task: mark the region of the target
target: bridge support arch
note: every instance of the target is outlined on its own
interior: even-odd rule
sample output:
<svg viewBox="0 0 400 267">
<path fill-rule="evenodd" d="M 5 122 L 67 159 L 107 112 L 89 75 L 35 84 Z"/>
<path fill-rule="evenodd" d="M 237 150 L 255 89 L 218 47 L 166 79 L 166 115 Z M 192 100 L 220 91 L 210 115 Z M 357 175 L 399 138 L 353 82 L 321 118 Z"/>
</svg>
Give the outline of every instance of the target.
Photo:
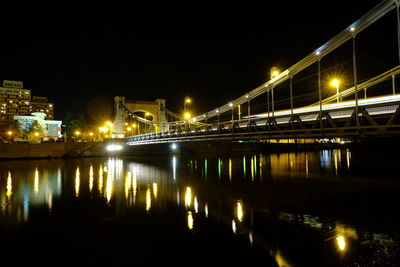
<svg viewBox="0 0 400 267">
<path fill-rule="evenodd" d="M 139 112 L 150 113 L 152 117 L 152 123 L 157 126 L 156 128 L 158 132 L 163 132 L 169 130 L 169 126 L 166 118 L 165 105 L 165 99 L 157 99 L 153 102 L 154 101 L 142 101 L 126 100 L 124 96 L 117 96 L 113 99 L 115 100 L 114 104 L 115 116 L 112 132 L 112 138 L 125 138 L 125 120 L 128 115 L 127 113 L 130 112 L 130 113 Z"/>
</svg>

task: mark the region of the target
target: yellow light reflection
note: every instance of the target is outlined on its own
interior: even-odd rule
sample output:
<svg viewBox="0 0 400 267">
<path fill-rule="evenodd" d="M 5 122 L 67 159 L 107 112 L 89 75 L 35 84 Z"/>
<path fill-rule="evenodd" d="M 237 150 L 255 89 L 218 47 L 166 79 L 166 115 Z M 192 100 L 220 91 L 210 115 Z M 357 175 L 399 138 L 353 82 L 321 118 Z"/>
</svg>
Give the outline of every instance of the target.
<svg viewBox="0 0 400 267">
<path fill-rule="evenodd" d="M 125 196 L 127 200 L 128 198 L 130 189 L 131 189 L 132 182 L 131 178 L 131 174 L 128 170 L 126 173 L 125 180 Z"/>
<path fill-rule="evenodd" d="M 205 213 L 205 217 L 208 218 L 208 203 L 205 203 L 204 211 Z"/>
<path fill-rule="evenodd" d="M 39 172 L 37 168 L 35 168 L 34 181 L 34 192 L 36 196 L 39 192 Z"/>
<path fill-rule="evenodd" d="M 276 262 L 279 267 L 291 267 L 294 265 L 289 264 L 287 260 L 283 257 L 279 250 L 275 253 L 274 258 Z"/>
<path fill-rule="evenodd" d="M 157 183 L 153 183 L 153 194 L 155 199 L 157 199 L 157 195 L 158 191 Z"/>
<path fill-rule="evenodd" d="M 75 194 L 77 198 L 79 196 L 80 184 L 80 174 L 79 165 L 76 170 L 75 179 Z"/>
<path fill-rule="evenodd" d="M 189 187 L 186 188 L 185 197 L 185 205 L 186 207 L 190 207 L 191 205 L 191 201 L 192 197 L 191 188 Z"/>
<path fill-rule="evenodd" d="M 101 164 L 99 170 L 99 174 L 98 189 L 99 191 L 102 195 L 103 189 L 103 167 Z"/>
<path fill-rule="evenodd" d="M 254 164 L 253 157 L 251 157 L 251 178 L 253 182 L 254 180 Z"/>
<path fill-rule="evenodd" d="M 237 203 L 237 217 L 240 223 L 241 221 L 242 223 L 243 217 L 243 205 L 241 200 L 238 200 Z"/>
<path fill-rule="evenodd" d="M 338 175 L 338 161 L 337 150 L 334 150 L 334 162 L 335 170 L 335 174 Z"/>
<path fill-rule="evenodd" d="M 347 168 L 350 169 L 350 165 L 351 153 L 348 148 L 347 150 L 346 148 L 346 154 Z"/>
<path fill-rule="evenodd" d="M 346 247 L 346 244 L 344 236 L 340 235 L 341 236 L 336 237 L 337 244 L 339 249 L 342 251 L 344 251 Z"/>
<path fill-rule="evenodd" d="M 137 180 L 136 173 L 134 172 L 132 184 L 133 189 L 133 193 L 134 201 L 135 201 L 137 190 Z"/>
<path fill-rule="evenodd" d="M 94 176 L 93 171 L 93 167 L 94 166 L 90 165 L 89 174 L 89 191 L 92 192 L 93 186 L 93 181 L 94 177 L 92 176 Z"/>
<path fill-rule="evenodd" d="M 151 195 L 150 188 L 148 188 L 146 192 L 146 211 L 149 211 L 151 208 Z"/>
<path fill-rule="evenodd" d="M 232 181 L 232 161 L 233 160 L 229 159 L 229 180 Z"/>
<path fill-rule="evenodd" d="M 12 180 L 11 173 L 12 172 L 8 171 L 7 183 L 6 190 L 6 197 L 9 198 L 11 197 L 13 192 L 12 189 Z"/>
<path fill-rule="evenodd" d="M 106 182 L 106 186 L 105 190 L 107 202 L 110 203 L 111 197 L 112 199 L 113 187 L 113 176 L 112 172 L 107 172 Z"/>
<path fill-rule="evenodd" d="M 187 221 L 189 230 L 192 230 L 193 228 L 194 221 L 193 219 L 192 212 L 190 211 L 188 211 L 187 217 Z"/>
</svg>

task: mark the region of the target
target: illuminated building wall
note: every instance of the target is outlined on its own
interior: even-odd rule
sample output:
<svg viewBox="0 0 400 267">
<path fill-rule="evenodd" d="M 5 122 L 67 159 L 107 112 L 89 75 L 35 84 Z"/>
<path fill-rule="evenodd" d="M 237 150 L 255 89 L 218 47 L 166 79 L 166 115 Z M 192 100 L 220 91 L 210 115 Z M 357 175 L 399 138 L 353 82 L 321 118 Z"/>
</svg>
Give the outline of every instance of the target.
<svg viewBox="0 0 400 267">
<path fill-rule="evenodd" d="M 47 97 L 37 96 L 32 96 L 31 108 L 31 112 L 41 112 L 46 114 L 46 119 L 50 120 L 54 119 L 54 103 L 48 103 L 48 101 Z"/>
<path fill-rule="evenodd" d="M 27 116 L 15 115 L 13 119 L 19 122 L 20 130 L 25 130 L 25 131 L 29 129 L 33 122 L 37 121 L 40 126 L 42 126 L 45 132 L 45 136 L 43 137 L 49 138 L 56 139 L 60 137 L 61 135 L 61 127 L 62 121 L 52 120 L 46 120 L 44 119 L 46 115 L 46 114 L 38 112 L 34 113 L 33 112 L 31 116 Z"/>
<path fill-rule="evenodd" d="M 12 122 L 14 115 L 30 115 L 31 111 L 30 110 L 31 90 L 23 89 L 23 82 L 17 81 L 13 81 L 3 80 L 3 87 L 0 87 L 0 125 L 8 124 L 8 123 Z"/>
</svg>

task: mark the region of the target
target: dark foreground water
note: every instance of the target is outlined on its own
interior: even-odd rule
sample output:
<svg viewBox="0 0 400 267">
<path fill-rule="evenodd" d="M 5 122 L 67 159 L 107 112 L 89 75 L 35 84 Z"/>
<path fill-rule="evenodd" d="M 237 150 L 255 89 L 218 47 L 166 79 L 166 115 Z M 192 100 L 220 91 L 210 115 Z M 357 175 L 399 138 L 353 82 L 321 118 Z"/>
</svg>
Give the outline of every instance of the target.
<svg viewBox="0 0 400 267">
<path fill-rule="evenodd" d="M 0 161 L 0 252 L 3 263 L 42 265 L 135 266 L 311 266 L 400 266 L 400 217 L 399 213 L 400 193 L 399 161 L 395 157 L 342 149 L 313 152 L 270 154 L 251 154 L 231 156 L 197 156 L 191 157 L 175 156 L 155 158 L 103 158 L 58 160 Z"/>
</svg>

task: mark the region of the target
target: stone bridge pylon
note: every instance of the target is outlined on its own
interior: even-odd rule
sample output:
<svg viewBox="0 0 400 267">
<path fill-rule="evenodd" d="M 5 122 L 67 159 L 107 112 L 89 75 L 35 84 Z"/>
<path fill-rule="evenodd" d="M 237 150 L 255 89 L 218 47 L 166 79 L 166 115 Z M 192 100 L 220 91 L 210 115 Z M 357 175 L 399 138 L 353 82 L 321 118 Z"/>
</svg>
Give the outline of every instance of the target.
<svg viewBox="0 0 400 267">
<path fill-rule="evenodd" d="M 152 118 L 152 124 L 156 125 L 157 131 L 168 131 L 169 129 L 168 123 L 166 118 L 165 105 L 165 99 L 157 99 L 153 102 L 154 101 L 142 101 L 126 100 L 124 96 L 117 96 L 113 99 L 115 100 L 114 105 L 115 118 L 113 123 L 112 132 L 112 138 L 125 138 L 125 120 L 129 113 L 141 112 L 150 114 Z"/>
</svg>

